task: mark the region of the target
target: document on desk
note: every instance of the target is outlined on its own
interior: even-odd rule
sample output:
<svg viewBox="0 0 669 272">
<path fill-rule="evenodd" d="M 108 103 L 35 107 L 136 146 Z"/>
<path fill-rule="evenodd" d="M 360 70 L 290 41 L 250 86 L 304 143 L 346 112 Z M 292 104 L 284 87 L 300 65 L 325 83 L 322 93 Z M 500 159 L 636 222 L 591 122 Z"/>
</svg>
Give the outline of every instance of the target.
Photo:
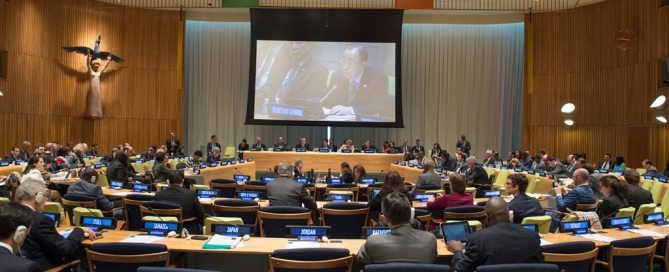
<svg viewBox="0 0 669 272">
<path fill-rule="evenodd" d="M 203 249 L 233 249 L 237 247 L 240 243 L 242 238 L 240 237 L 225 236 L 216 234 L 206 242 L 203 245 Z"/>
<path fill-rule="evenodd" d="M 579 236 L 587 239 L 592 240 L 610 243 L 611 242 L 617 240 L 616 238 L 611 237 L 599 234 L 585 234 L 583 235 L 579 235 Z"/>
<path fill-rule="evenodd" d="M 58 233 L 64 238 L 67 239 L 73 230 L 74 229 L 67 229 Z"/>
<path fill-rule="evenodd" d="M 135 243 L 152 243 L 160 240 L 164 238 L 164 237 L 148 235 L 130 235 L 130 236 L 120 241 L 120 242 Z"/>
<path fill-rule="evenodd" d="M 293 241 L 288 240 L 285 249 L 292 249 L 311 248 L 319 248 L 321 244 L 320 242 L 314 241 L 301 241 L 291 240 Z"/>
<path fill-rule="evenodd" d="M 643 229 L 630 229 L 627 231 L 631 232 L 646 236 L 653 236 L 663 238 L 667 235 L 651 230 Z"/>
</svg>

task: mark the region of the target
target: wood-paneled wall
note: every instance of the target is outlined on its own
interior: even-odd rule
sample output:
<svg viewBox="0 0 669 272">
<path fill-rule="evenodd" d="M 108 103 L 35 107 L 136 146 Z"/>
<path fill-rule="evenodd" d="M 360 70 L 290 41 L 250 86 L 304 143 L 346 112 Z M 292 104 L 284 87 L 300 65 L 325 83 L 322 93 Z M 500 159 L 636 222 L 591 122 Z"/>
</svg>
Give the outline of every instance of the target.
<svg viewBox="0 0 669 272">
<path fill-rule="evenodd" d="M 180 24 L 178 12 L 119 7 L 86 0 L 11 0 L 0 2 L 0 49 L 6 49 L 9 53 L 7 81 L 0 80 L 0 89 L 5 94 L 0 99 L 0 154 L 4 155 L 10 146 L 19 144 L 23 140 L 30 140 L 33 144 L 54 141 L 64 143 L 68 141 L 96 143 L 107 153 L 113 145 L 127 142 L 141 150 L 151 144 L 161 144 L 171 131 L 182 136 L 182 88 L 179 84 L 181 75 L 177 73 L 178 57 L 178 35 Z M 85 56 L 66 52 L 61 47 L 84 45 L 92 48 L 97 35 L 102 35 L 101 49 L 118 55 L 125 59 L 123 64 L 112 63 L 102 77 L 102 88 L 103 118 L 98 120 L 84 119 L 89 82 Z"/>
<path fill-rule="evenodd" d="M 599 161 L 604 153 L 619 154 L 634 160 L 626 163 L 632 167 L 640 167 L 641 161 L 637 158 L 651 158 L 661 170 L 669 158 L 669 131 L 666 125 L 659 124 L 649 106 L 652 101 L 659 93 L 659 59 L 669 55 L 669 8 L 660 8 L 657 0 L 609 0 L 602 3 L 576 9 L 571 12 L 534 14 L 526 18 L 527 34 L 526 39 L 528 63 L 525 97 L 525 115 L 524 146 L 533 153 L 544 147 L 551 153 L 563 158 L 571 152 L 586 152 L 590 161 Z M 638 34 L 638 43 L 634 49 L 622 50 L 615 46 L 616 34 L 621 29 L 630 29 Z M 565 117 L 560 111 L 561 106 L 569 101 L 576 105 L 576 111 L 571 115 L 576 124 L 570 128 L 563 123 Z M 635 145 L 628 140 L 640 138 L 637 128 L 647 132 L 645 138 L 649 143 Z"/>
</svg>

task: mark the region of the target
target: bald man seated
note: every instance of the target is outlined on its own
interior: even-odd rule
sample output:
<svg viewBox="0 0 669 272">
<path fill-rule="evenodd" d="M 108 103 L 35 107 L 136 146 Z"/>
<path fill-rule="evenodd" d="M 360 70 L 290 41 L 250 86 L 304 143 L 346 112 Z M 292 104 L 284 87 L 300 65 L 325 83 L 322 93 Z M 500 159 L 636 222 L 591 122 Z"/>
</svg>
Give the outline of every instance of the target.
<svg viewBox="0 0 669 272">
<path fill-rule="evenodd" d="M 486 203 L 485 211 L 489 219 L 490 226 L 474 233 L 469 237 L 465 246 L 459 241 L 447 241 L 447 245 L 449 250 L 454 253 L 451 266 L 451 271 L 466 272 L 475 271 L 476 267 L 482 265 L 486 265 L 512 263 L 543 263 L 543 257 L 540 246 L 540 237 L 536 232 L 526 229 L 520 225 L 510 223 L 509 209 L 507 204 L 503 198 L 493 198 Z"/>
</svg>

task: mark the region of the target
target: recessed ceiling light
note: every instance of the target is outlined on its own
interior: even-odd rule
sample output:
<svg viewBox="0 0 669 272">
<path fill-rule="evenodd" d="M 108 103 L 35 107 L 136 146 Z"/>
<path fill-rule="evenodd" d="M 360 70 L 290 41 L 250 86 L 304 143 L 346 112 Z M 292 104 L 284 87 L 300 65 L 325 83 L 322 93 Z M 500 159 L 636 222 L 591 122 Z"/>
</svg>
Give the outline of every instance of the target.
<svg viewBox="0 0 669 272">
<path fill-rule="evenodd" d="M 658 121 L 666 124 L 667 122 L 667 116 L 665 115 L 660 115 L 655 118 L 658 120 Z"/>
<path fill-rule="evenodd" d="M 657 97 L 650 106 L 650 108 L 655 109 L 661 109 L 666 103 L 666 97 L 665 95 L 661 95 Z"/>
<path fill-rule="evenodd" d="M 561 109 L 561 112 L 566 113 L 572 113 L 575 109 L 575 105 L 572 103 L 567 103 L 563 105 Z"/>
<path fill-rule="evenodd" d="M 568 126 L 572 126 L 574 125 L 574 121 L 570 119 L 567 119 L 563 122 Z"/>
</svg>

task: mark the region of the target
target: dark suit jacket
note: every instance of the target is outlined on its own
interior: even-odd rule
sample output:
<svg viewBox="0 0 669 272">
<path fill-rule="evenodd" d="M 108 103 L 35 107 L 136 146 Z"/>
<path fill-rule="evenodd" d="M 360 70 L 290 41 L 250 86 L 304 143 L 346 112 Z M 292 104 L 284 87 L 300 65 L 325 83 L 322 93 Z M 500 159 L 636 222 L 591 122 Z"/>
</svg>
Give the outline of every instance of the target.
<svg viewBox="0 0 669 272">
<path fill-rule="evenodd" d="M 223 149 L 222 151 L 220 143 L 218 143 L 208 142 L 207 145 L 207 154 L 210 154 L 212 151 L 214 147 L 218 147 L 220 151 L 221 150 L 223 153 Z"/>
<path fill-rule="evenodd" d="M 518 193 L 509 203 L 509 209 L 513 211 L 514 219 L 514 224 L 520 224 L 525 217 L 534 216 L 540 216 L 544 215 L 544 210 L 537 199 L 529 196 L 524 193 Z"/>
<path fill-rule="evenodd" d="M 490 184 L 490 181 L 486 170 L 481 166 L 480 165 L 476 165 L 467 177 L 468 179 L 473 180 L 474 183 L 479 184 Z"/>
<path fill-rule="evenodd" d="M 437 242 L 435 237 L 432 233 L 421 230 L 413 229 L 409 224 L 395 226 L 389 233 L 369 236 L 364 245 L 361 246 L 357 256 L 357 261 L 362 264 L 377 263 L 405 262 L 416 263 L 432 263 L 436 260 L 437 254 Z"/>
<path fill-rule="evenodd" d="M 340 71 L 334 73 L 331 78 L 331 82 L 327 89 L 328 91 L 333 90 L 331 94 L 324 99 L 323 106 L 329 108 L 339 105 L 352 106 L 356 115 L 372 115 L 379 114 L 381 117 L 394 118 L 394 108 L 387 105 L 395 105 L 388 93 L 388 78 L 382 71 L 370 67 L 366 67 L 362 74 L 357 91 L 352 99 L 352 103 L 348 103 L 349 99 L 349 80 L 342 75 L 344 74 Z"/>
<path fill-rule="evenodd" d="M 471 146 L 470 142 L 466 140 L 464 141 L 461 140 L 456 143 L 456 148 L 462 150 L 466 153 L 469 154 L 470 149 L 471 151 Z"/>
<path fill-rule="evenodd" d="M 477 266 L 481 265 L 504 264 L 508 263 L 512 260 L 513 263 L 543 263 L 543 257 L 540 245 L 540 238 L 538 234 L 519 225 L 513 224 L 509 222 L 500 222 L 492 226 L 473 233 L 468 239 L 464 250 L 456 251 L 452 260 L 451 271 L 466 272 L 474 271 Z"/>
<path fill-rule="evenodd" d="M 73 194 L 84 195 L 94 197 L 97 199 L 97 205 L 99 209 L 106 211 L 111 210 L 115 205 L 105 197 L 101 188 L 101 186 L 87 182 L 88 181 L 79 180 L 81 181 L 76 182 L 72 184 L 68 187 L 67 194 Z"/>
<path fill-rule="evenodd" d="M 354 183 L 355 181 L 353 177 L 352 173 L 353 172 L 347 171 L 339 177 L 342 183 Z"/>
<path fill-rule="evenodd" d="M 298 145 L 295 146 L 296 150 L 298 148 L 305 148 L 306 151 L 312 151 L 312 149 L 309 143 L 305 143 L 305 145 L 304 146 Z"/>
<path fill-rule="evenodd" d="M 155 197 L 157 201 L 166 201 L 175 203 L 181 205 L 183 218 L 189 218 L 193 217 L 197 218 L 194 224 L 188 223 L 184 225 L 190 233 L 201 233 L 202 231 L 201 225 L 204 223 L 204 212 L 197 196 L 196 191 L 183 188 L 177 185 L 173 185 L 161 191 L 155 193 Z"/>
<path fill-rule="evenodd" d="M 21 159 L 20 157 L 15 157 L 10 154 L 8 155 L 4 158 L 4 161 L 11 163 L 13 163 L 18 160 L 22 160 Z"/>
<path fill-rule="evenodd" d="M 154 180 L 158 182 L 163 182 L 167 181 L 168 175 L 173 171 L 168 165 L 166 162 L 160 163 L 156 162 L 153 167 L 152 171 L 154 176 Z"/>
<path fill-rule="evenodd" d="M 427 185 L 437 185 L 441 186 L 441 177 L 435 173 L 431 172 L 427 172 L 429 173 L 424 173 L 418 176 L 416 183 L 415 187 L 414 185 L 413 192 L 416 188 Z"/>
<path fill-rule="evenodd" d="M 640 205 L 653 203 L 652 195 L 650 191 L 645 190 L 637 185 L 631 185 L 629 190 L 625 196 L 625 199 L 628 201 L 629 205 L 634 207 L 638 210 Z"/>
<path fill-rule="evenodd" d="M 269 201 L 271 206 L 292 206 L 301 207 L 303 203 L 304 206 L 312 211 L 316 211 L 317 209 L 316 203 L 310 196 L 306 190 L 305 186 L 291 179 L 280 177 L 267 184 L 267 192 Z"/>
<path fill-rule="evenodd" d="M 124 166 L 120 161 L 116 160 L 112 161 L 112 162 L 107 169 L 107 173 L 106 174 L 109 181 L 110 182 L 113 180 L 127 182 L 128 177 L 132 177 L 132 173 L 129 171 L 128 167 Z"/>
<path fill-rule="evenodd" d="M 243 150 L 241 151 L 249 150 L 249 145 L 247 144 L 243 144 L 241 142 L 238 146 L 238 150 Z"/>
<path fill-rule="evenodd" d="M 604 198 L 600 206 L 597 211 L 598 217 L 599 215 L 600 220 L 603 220 L 603 223 L 607 223 L 604 220 L 605 217 L 613 217 L 616 212 L 621 208 L 625 208 L 630 206 L 625 199 L 612 194 L 611 196 Z"/>
<path fill-rule="evenodd" d="M 42 270 L 47 270 L 53 267 L 67 262 L 79 256 L 78 255 L 83 253 L 80 247 L 81 241 L 85 238 L 83 230 L 79 228 L 75 228 L 66 239 L 58 233 L 55 227 L 55 223 L 52 219 L 34 211 L 31 216 L 33 220 L 31 230 L 26 240 L 21 248 L 26 258 L 38 262 Z"/>
<path fill-rule="evenodd" d="M 606 167 L 607 170 L 612 171 L 613 169 L 614 162 L 613 161 L 609 161 L 608 163 L 608 167 Z M 602 161 L 600 162 L 599 162 L 596 169 L 602 169 L 602 167 L 605 162 L 606 161 Z"/>
<path fill-rule="evenodd" d="M 218 157 L 214 157 L 213 155 L 209 155 L 211 156 L 208 156 L 206 160 L 208 164 L 209 163 L 217 162 L 221 161 L 221 157 L 220 156 Z"/>
<path fill-rule="evenodd" d="M 19 256 L 15 255 L 4 247 L 0 247 L 0 262 L 2 265 L 2 271 L 21 272 L 38 272 L 43 271 L 38 263 Z"/>
<path fill-rule="evenodd" d="M 411 150 L 412 150 L 412 152 L 414 151 L 419 152 L 421 151 L 425 153 L 425 147 L 423 145 L 417 146 L 419 145 L 414 145 L 416 146 L 413 146 Z"/>
<path fill-rule="evenodd" d="M 647 169 L 646 173 L 643 175 L 649 175 L 654 177 L 657 176 L 658 172 L 657 168 L 654 166 L 650 166 L 649 169 Z"/>
<path fill-rule="evenodd" d="M 175 138 L 175 145 L 173 148 L 171 145 L 171 138 L 167 138 L 169 139 L 166 139 L 165 144 L 168 150 L 167 151 L 168 154 L 176 153 L 180 148 L 180 142 L 179 140 Z"/>
<path fill-rule="evenodd" d="M 547 173 L 547 175 L 551 175 L 556 177 L 558 178 L 567 177 L 567 169 L 565 165 L 558 161 L 555 166 L 555 167 L 550 168 L 550 169 Z"/>
<path fill-rule="evenodd" d="M 256 143 L 250 148 L 255 149 L 265 150 L 266 148 L 266 146 L 265 145 L 261 143 L 261 144 Z"/>
</svg>

